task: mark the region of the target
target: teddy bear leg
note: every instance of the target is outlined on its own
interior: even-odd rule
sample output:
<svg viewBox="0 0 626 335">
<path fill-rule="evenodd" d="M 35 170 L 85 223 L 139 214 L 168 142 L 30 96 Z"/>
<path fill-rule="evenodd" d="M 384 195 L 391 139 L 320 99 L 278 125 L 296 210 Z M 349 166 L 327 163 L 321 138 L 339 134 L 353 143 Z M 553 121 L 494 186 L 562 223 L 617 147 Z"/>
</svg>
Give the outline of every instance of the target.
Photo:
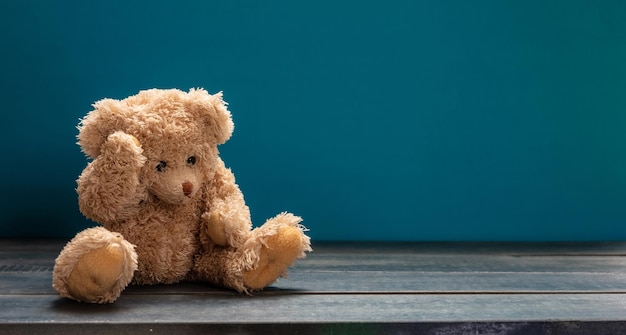
<svg viewBox="0 0 626 335">
<path fill-rule="evenodd" d="M 241 278 L 243 273 L 242 264 L 237 260 L 241 259 L 240 254 L 235 249 L 230 247 L 215 246 L 211 248 L 203 251 L 195 256 L 192 268 L 186 279 L 195 282 L 207 282 L 215 285 L 234 289 L 240 292 L 246 291 Z"/>
<path fill-rule="evenodd" d="M 310 238 L 304 234 L 304 228 L 299 224 L 300 218 L 288 213 L 283 213 L 269 220 L 262 226 L 254 230 L 250 239 L 244 246 L 253 246 L 258 256 L 256 263 L 244 271 L 243 278 L 244 284 L 247 290 L 260 290 L 276 281 L 280 277 L 285 277 L 287 274 L 287 268 L 293 264 L 297 258 L 301 258 L 305 257 L 305 252 L 312 250 L 310 246 Z"/>
<path fill-rule="evenodd" d="M 240 248 L 214 246 L 203 251 L 196 256 L 192 270 L 188 276 L 188 280 L 208 282 L 221 286 L 231 288 L 244 293 L 262 289 L 274 282 L 279 277 L 287 275 L 287 268 L 298 258 L 303 258 L 306 252 L 311 250 L 309 237 L 304 234 L 304 228 L 299 223 L 301 219 L 291 214 L 283 213 L 274 218 L 269 220 L 262 226 L 252 231 L 250 236 Z"/>
<path fill-rule="evenodd" d="M 111 303 L 115 301 L 131 280 L 137 266 L 137 257 L 133 245 L 128 242 L 118 233 L 113 233 L 102 227 L 88 229 L 80 233 L 66 245 L 56 260 L 53 275 L 53 286 L 61 296 L 84 302 L 97 303 Z"/>
</svg>

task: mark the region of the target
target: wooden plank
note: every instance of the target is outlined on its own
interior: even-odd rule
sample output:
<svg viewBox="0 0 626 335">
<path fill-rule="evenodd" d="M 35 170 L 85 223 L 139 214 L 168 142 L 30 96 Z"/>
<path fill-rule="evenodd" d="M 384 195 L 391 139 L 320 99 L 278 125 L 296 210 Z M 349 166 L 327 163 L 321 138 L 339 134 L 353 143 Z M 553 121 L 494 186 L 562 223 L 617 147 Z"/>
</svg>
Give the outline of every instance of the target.
<svg viewBox="0 0 626 335">
<path fill-rule="evenodd" d="M 561 321 L 626 321 L 626 294 L 326 294 L 310 295 L 288 294 L 261 294 L 252 297 L 223 292 L 222 294 L 162 295 L 123 295 L 115 304 L 103 305 L 84 304 L 47 295 L 0 296 L 1 315 L 0 324 L 41 323 L 60 323 L 75 322 L 131 324 L 148 322 L 153 323 L 304 323 L 324 322 L 329 323 L 348 323 L 353 322 L 376 323 L 455 322 L 466 322 Z"/>
<path fill-rule="evenodd" d="M 371 254 L 385 253 L 390 254 L 452 254 L 456 255 L 463 254 L 537 255 L 567 255 L 626 256 L 626 242 L 325 242 L 313 241 L 314 254 L 352 254 L 356 253 Z M 48 254 L 55 258 L 68 240 L 29 240 L 0 239 L 0 260 L 5 254 L 10 256 L 18 253 L 35 255 Z"/>
<path fill-rule="evenodd" d="M 313 272 L 294 270 L 288 279 L 282 279 L 268 290 L 291 292 L 295 294 L 357 293 L 514 293 L 568 292 L 575 293 L 626 293 L 626 274 L 582 273 L 573 275 L 568 273 L 457 273 L 401 272 L 372 272 L 368 271 L 354 272 Z M 21 273 L 5 273 L 0 276 L 0 294 L 26 295 L 55 294 L 51 286 L 51 272 L 23 272 Z M 123 295 L 136 294 L 206 294 L 225 290 L 199 283 L 183 283 L 174 285 L 130 286 Z"/>
<path fill-rule="evenodd" d="M 313 254 L 306 260 L 297 264 L 297 268 L 312 271 L 385 271 L 389 272 L 406 271 L 435 272 L 558 272 L 575 273 L 579 272 L 602 273 L 622 273 L 626 264 L 626 256 L 573 256 L 569 255 L 549 256 L 525 256 L 458 254 L 443 255 L 439 254 L 393 254 L 380 252 L 375 254 L 365 253 L 341 254 Z"/>
<path fill-rule="evenodd" d="M 0 334 L 9 335 L 55 334 L 63 335 L 74 334 L 104 335 L 119 334 L 149 334 L 153 335 L 190 334 L 291 334 L 308 335 L 331 334 L 375 334 L 384 335 L 407 334 L 451 335 L 462 334 L 521 335 L 565 334 L 570 335 L 610 335 L 623 334 L 626 327 L 626 322 L 620 321 L 602 321 L 582 322 L 578 321 L 492 322 L 478 321 L 480 322 L 430 322 L 408 323 L 352 323 L 323 322 L 309 323 L 245 323 L 236 324 L 222 323 L 218 324 L 210 323 L 154 323 L 150 322 L 133 324 L 91 323 L 84 322 L 37 324 L 0 324 Z"/>
<path fill-rule="evenodd" d="M 313 254 L 306 259 L 298 261 L 294 269 L 305 271 L 327 271 L 414 272 L 446 272 L 450 273 L 469 272 L 498 272 L 503 273 L 526 272 L 566 273 L 623 273 L 626 266 L 626 256 L 526 256 L 522 257 L 491 255 L 439 255 L 405 254 L 396 255 L 390 254 L 353 254 L 349 255 Z M 0 272 L 29 271 L 51 271 L 54 264 L 54 257 L 42 258 L 34 258 L 14 257 L 9 259 L 0 259 Z"/>
<path fill-rule="evenodd" d="M 350 244 L 344 248 L 333 245 L 320 248 L 298 263 L 296 268 L 308 271 L 383 271 L 391 272 L 402 271 L 437 272 L 565 272 L 622 273 L 626 264 L 626 256 L 620 255 L 618 251 L 626 244 L 619 243 L 611 244 L 592 244 L 593 248 L 586 244 L 578 251 L 571 245 L 554 249 L 540 244 L 534 253 L 514 243 L 509 251 L 499 244 L 469 244 L 467 250 L 460 247 L 466 244 L 454 245 L 445 244 L 446 248 L 433 246 L 433 250 L 428 250 L 424 244 L 416 243 L 404 247 L 385 244 L 376 249 L 365 244 L 362 250 Z M 60 242 L 40 242 L 44 245 L 28 243 L 20 244 L 0 240 L 0 272 L 6 267 L 28 266 L 51 269 L 62 245 Z"/>
<path fill-rule="evenodd" d="M 400 254 L 404 253 L 415 254 L 469 254 L 532 255 L 589 255 L 606 256 L 613 255 L 626 256 L 626 242 L 505 242 L 362 242 L 319 242 L 313 243 L 314 253 L 319 254 L 352 254 L 356 253 L 373 254 L 380 253 L 382 249 L 386 254 Z"/>
</svg>

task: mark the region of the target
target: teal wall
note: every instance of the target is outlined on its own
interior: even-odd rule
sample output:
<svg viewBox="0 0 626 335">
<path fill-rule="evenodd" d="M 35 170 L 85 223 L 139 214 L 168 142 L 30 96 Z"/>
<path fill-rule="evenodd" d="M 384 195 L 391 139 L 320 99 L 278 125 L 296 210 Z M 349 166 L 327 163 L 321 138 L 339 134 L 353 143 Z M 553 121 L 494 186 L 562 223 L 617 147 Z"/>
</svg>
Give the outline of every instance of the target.
<svg viewBox="0 0 626 335">
<path fill-rule="evenodd" d="M 223 157 L 235 172 L 257 224 L 285 209 L 303 216 L 315 240 L 626 240 L 626 1 L 519 0 L 515 1 L 416 0 L 412 1 L 184 1 L 78 1 L 19 1 L 0 1 L 0 124 L 0 236 L 36 236 L 67 237 L 92 224 L 78 213 L 74 182 L 87 162 L 75 142 L 77 120 L 89 111 L 91 103 L 104 97 L 123 98 L 145 88 L 203 87 L 213 92 L 223 89 L 236 123 L 234 138 L 221 148 Z"/>
</svg>

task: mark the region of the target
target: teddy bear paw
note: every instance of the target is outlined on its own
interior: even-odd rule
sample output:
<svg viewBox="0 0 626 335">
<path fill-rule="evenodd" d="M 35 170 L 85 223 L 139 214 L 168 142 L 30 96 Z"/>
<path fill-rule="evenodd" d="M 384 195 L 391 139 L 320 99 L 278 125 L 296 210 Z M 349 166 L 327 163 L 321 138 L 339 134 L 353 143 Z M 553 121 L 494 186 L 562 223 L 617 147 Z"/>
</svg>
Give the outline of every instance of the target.
<svg viewBox="0 0 626 335">
<path fill-rule="evenodd" d="M 134 136 L 121 131 L 117 131 L 108 136 L 107 140 L 103 145 L 101 150 L 104 155 L 108 155 L 111 157 L 116 157 L 116 162 L 124 162 L 127 164 L 133 165 L 137 168 L 141 168 L 147 159 L 143 155 L 143 150 L 140 141 Z"/>
<path fill-rule="evenodd" d="M 61 296 L 84 302 L 97 303 L 110 303 L 116 300 L 124 289 L 130 282 L 137 267 L 137 255 L 132 244 L 128 242 L 119 234 L 110 232 L 102 227 L 88 229 L 78 234 L 63 250 L 57 259 L 53 273 L 53 286 Z"/>
<path fill-rule="evenodd" d="M 91 302 L 106 302 L 107 298 L 115 289 L 124 270 L 124 253 L 120 245 L 115 243 L 107 246 L 92 250 L 82 256 L 75 266 L 67 281 L 67 286 L 69 294 L 74 298 L 80 301 Z"/>
<path fill-rule="evenodd" d="M 264 245 L 261 249 L 259 260 L 255 268 L 244 273 L 244 284 L 248 289 L 255 290 L 260 290 L 276 281 L 281 276 L 286 273 L 287 268 L 293 264 L 302 251 L 302 243 L 303 233 L 299 228 L 291 226 L 286 226 L 281 229 L 274 235 L 269 237 Z"/>
<path fill-rule="evenodd" d="M 225 246 L 227 243 L 224 221 L 221 214 L 218 212 L 214 211 L 212 212 L 203 214 L 202 218 L 205 220 L 205 232 L 208 239 L 207 243 L 208 243 L 211 248 L 216 245 L 221 246 Z"/>
</svg>

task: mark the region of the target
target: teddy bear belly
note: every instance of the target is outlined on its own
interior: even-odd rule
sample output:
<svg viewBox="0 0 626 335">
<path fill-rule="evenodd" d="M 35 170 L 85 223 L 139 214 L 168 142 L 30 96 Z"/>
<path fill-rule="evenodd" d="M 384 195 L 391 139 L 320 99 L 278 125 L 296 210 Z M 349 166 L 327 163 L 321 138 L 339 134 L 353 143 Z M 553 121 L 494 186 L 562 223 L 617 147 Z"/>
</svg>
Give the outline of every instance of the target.
<svg viewBox="0 0 626 335">
<path fill-rule="evenodd" d="M 135 250 L 138 257 L 138 268 L 133 277 L 133 283 L 138 284 L 176 283 L 184 279 L 190 270 L 192 265 L 194 256 L 198 250 L 199 243 L 194 227 L 180 224 L 171 225 L 155 222 L 151 224 L 142 223 L 142 229 L 136 229 L 136 225 L 127 225 L 115 230 L 122 234 L 126 240 L 135 245 Z"/>
<path fill-rule="evenodd" d="M 137 284 L 157 284 L 162 283 L 167 284 L 179 282 L 185 278 L 191 269 L 193 257 L 197 251 L 195 242 L 183 245 L 169 244 L 159 246 L 157 245 L 138 245 L 136 249 L 138 257 L 138 268 L 133 277 L 133 282 Z"/>
</svg>

